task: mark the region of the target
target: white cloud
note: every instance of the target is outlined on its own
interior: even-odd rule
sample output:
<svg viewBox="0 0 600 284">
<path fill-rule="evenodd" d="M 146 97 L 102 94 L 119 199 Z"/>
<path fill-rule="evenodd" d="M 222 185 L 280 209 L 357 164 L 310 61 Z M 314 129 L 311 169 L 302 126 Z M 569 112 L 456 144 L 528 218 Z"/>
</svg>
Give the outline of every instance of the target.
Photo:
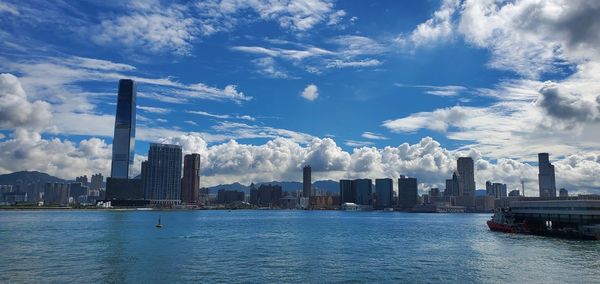
<svg viewBox="0 0 600 284">
<path fill-rule="evenodd" d="M 338 68 L 357 67 L 369 67 L 378 66 L 382 64 L 382 62 L 376 59 L 364 59 L 366 60 L 352 61 L 332 60 L 327 63 L 326 68 Z"/>
<path fill-rule="evenodd" d="M 109 45 L 116 44 L 131 47 L 138 47 L 142 50 L 156 52 L 166 51 L 181 55 L 185 55 L 189 54 L 192 46 L 192 42 L 199 31 L 195 23 L 194 18 L 187 14 L 187 9 L 179 5 L 173 5 L 167 8 L 157 6 L 141 11 L 137 11 L 114 18 L 108 18 L 103 20 L 98 26 L 93 29 L 92 39 L 97 43 L 104 45 Z M 132 9 L 123 9 L 127 11 Z"/>
<path fill-rule="evenodd" d="M 238 115 L 218 114 L 214 114 L 203 111 L 187 111 L 187 113 L 195 114 L 214 118 L 223 119 L 237 119 L 250 121 L 254 121 L 257 120 L 253 117 L 248 115 Z"/>
<path fill-rule="evenodd" d="M 172 110 L 168 109 L 159 107 L 155 107 L 145 106 L 138 105 L 137 108 L 142 110 L 146 112 L 158 114 L 165 114 L 170 112 Z"/>
<path fill-rule="evenodd" d="M 26 127 L 34 129 L 38 129 L 46 125 L 52 116 L 50 104 L 42 101 L 29 102 L 27 94 L 23 88 L 18 78 L 11 74 L 3 73 L 0 76 L 0 129 L 10 129 L 20 127 Z"/>
<path fill-rule="evenodd" d="M 14 6 L 8 3 L 0 2 L 0 13 L 6 13 L 11 14 L 15 16 L 17 16 L 20 14 L 17 8 L 17 7 Z"/>
<path fill-rule="evenodd" d="M 415 88 L 420 88 L 425 89 L 425 93 L 428 94 L 437 96 L 448 97 L 459 95 L 460 93 L 468 91 L 467 87 L 462 86 L 452 85 L 443 86 L 423 85 L 409 85 L 397 83 L 394 85 L 398 87 Z"/>
<path fill-rule="evenodd" d="M 434 13 L 431 18 L 420 24 L 408 35 L 401 35 L 395 40 L 402 45 L 406 45 L 409 44 L 417 47 L 421 46 L 430 45 L 450 39 L 453 35 L 454 29 L 453 16 L 460 7 L 460 0 L 443 0 L 440 8 L 436 11 Z"/>
<path fill-rule="evenodd" d="M 381 134 L 370 132 L 365 132 L 363 133 L 362 133 L 361 137 L 368 139 L 377 140 L 387 140 L 388 138 Z"/>
<path fill-rule="evenodd" d="M 370 146 L 374 145 L 374 143 L 370 141 L 364 141 L 350 140 L 346 140 L 345 142 L 345 146 L 346 145 L 353 148 L 360 147 Z"/>
<path fill-rule="evenodd" d="M 313 84 L 308 84 L 302 92 L 301 95 L 304 99 L 311 101 L 313 101 L 318 98 L 319 95 L 317 86 Z"/>
<path fill-rule="evenodd" d="M 261 58 L 258 58 L 251 61 L 259 68 L 258 72 L 263 75 L 267 77 L 276 78 L 290 78 L 290 76 L 285 72 L 278 67 L 275 61 L 272 57 L 265 57 Z"/>
</svg>

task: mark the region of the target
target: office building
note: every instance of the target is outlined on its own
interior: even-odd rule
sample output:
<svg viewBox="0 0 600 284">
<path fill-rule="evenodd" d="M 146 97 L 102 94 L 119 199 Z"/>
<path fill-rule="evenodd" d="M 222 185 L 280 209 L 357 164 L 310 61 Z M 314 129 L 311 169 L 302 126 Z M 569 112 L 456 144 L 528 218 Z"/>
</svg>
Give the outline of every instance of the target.
<svg viewBox="0 0 600 284">
<path fill-rule="evenodd" d="M 460 191 L 459 178 L 456 172 L 454 172 L 452 176 L 452 179 L 447 179 L 446 182 L 446 188 L 444 192 L 444 196 L 458 196 L 460 195 Z"/>
<path fill-rule="evenodd" d="M 417 178 L 409 178 L 402 175 L 398 180 L 398 207 L 405 209 L 412 209 L 418 202 L 418 193 Z"/>
<path fill-rule="evenodd" d="M 520 195 L 520 191 L 518 190 L 511 190 L 508 195 L 510 197 L 519 197 Z"/>
<path fill-rule="evenodd" d="M 56 183 L 49 182 L 45 184 L 43 200 L 45 205 L 68 205 L 69 201 L 69 188 L 67 184 L 55 182 Z"/>
<path fill-rule="evenodd" d="M 262 184 L 256 189 L 255 194 L 256 194 L 254 198 L 256 203 L 252 204 L 261 207 L 279 207 L 281 199 L 283 195 L 282 187 L 278 185 Z M 251 200 L 253 199 L 251 195 Z"/>
<path fill-rule="evenodd" d="M 375 207 L 378 209 L 389 208 L 393 207 L 393 180 L 389 178 L 385 178 L 383 179 L 376 179 L 375 184 L 376 196 L 376 200 Z"/>
<path fill-rule="evenodd" d="M 472 158 L 468 157 L 460 157 L 457 161 L 457 169 L 459 181 L 459 196 L 475 196 L 475 191 L 476 187 L 474 175 L 474 163 Z"/>
<path fill-rule="evenodd" d="M 356 196 L 355 189 L 353 186 L 353 181 L 351 180 L 340 180 L 339 184 L 340 188 L 340 205 L 344 203 L 355 203 L 356 201 Z"/>
<path fill-rule="evenodd" d="M 370 179 L 357 179 L 352 182 L 352 183 L 354 190 L 353 190 L 356 195 L 355 196 L 355 203 L 358 205 L 371 205 L 372 185 L 372 180 Z"/>
<path fill-rule="evenodd" d="M 498 183 L 493 183 L 487 180 L 486 185 L 486 196 L 492 196 L 496 198 L 500 198 L 507 197 L 507 186 L 506 184 Z"/>
<path fill-rule="evenodd" d="M 135 129 L 136 109 L 136 85 L 134 81 L 129 79 L 121 79 L 119 82 L 115 124 L 113 142 L 111 168 L 111 178 L 129 178 L 129 167 L 133 164 L 134 158 Z"/>
<path fill-rule="evenodd" d="M 145 179 L 143 183 L 145 187 L 144 190 L 146 198 L 153 203 L 170 204 L 180 204 L 181 198 L 182 147 L 178 145 L 163 144 L 151 143 L 148 154 L 148 159 L 146 167 L 146 172 L 143 173 Z"/>
<path fill-rule="evenodd" d="M 312 186 L 311 171 L 311 167 L 308 165 L 303 167 L 303 197 L 309 197 L 313 195 L 312 192 Z"/>
<path fill-rule="evenodd" d="M 539 197 L 556 197 L 555 167 L 549 161 L 549 153 L 538 153 L 539 173 L 538 177 L 539 179 Z"/>
<path fill-rule="evenodd" d="M 220 189 L 217 193 L 217 203 L 220 204 L 225 204 L 223 205 L 231 204 L 237 202 L 243 202 L 245 198 L 245 194 L 241 191 L 231 190 Z"/>
<path fill-rule="evenodd" d="M 566 188 L 561 188 L 559 191 L 559 197 L 568 197 L 569 195 L 568 190 L 564 189 Z"/>
<path fill-rule="evenodd" d="M 200 155 L 195 153 L 186 155 L 185 154 L 184 161 L 182 188 L 181 197 L 183 203 L 193 204 L 198 203 L 199 196 L 200 180 Z"/>
</svg>

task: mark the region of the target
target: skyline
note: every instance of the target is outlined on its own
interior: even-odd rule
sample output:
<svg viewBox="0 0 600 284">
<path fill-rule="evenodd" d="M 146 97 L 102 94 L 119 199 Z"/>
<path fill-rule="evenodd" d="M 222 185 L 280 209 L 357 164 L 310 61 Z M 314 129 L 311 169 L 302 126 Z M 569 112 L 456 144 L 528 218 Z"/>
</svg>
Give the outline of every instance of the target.
<svg viewBox="0 0 600 284">
<path fill-rule="evenodd" d="M 404 8 L 405 3 L 370 3 L 362 5 L 313 0 L 311 5 L 268 6 L 264 1 L 210 5 L 211 1 L 168 6 L 164 3 L 145 2 L 116 13 L 119 4 L 84 3 L 55 5 L 0 3 L 1 39 L 0 112 L 0 150 L 3 154 L 0 173 L 22 170 L 39 170 L 65 178 L 100 172 L 109 177 L 117 79 L 130 78 L 138 82 L 138 123 L 133 172 L 138 175 L 150 142 L 180 144 L 185 154 L 200 152 L 202 163 L 202 187 L 220 183 L 283 180 L 301 181 L 299 173 L 304 165 L 311 165 L 313 180 L 368 177 L 397 179 L 401 175 L 419 177 L 421 191 L 442 186 L 455 169 L 456 157 L 469 156 L 475 160 L 476 189 L 482 188 L 486 180 L 501 181 L 514 190 L 525 180 L 528 196 L 537 191 L 537 152 L 550 152 L 556 171 L 556 188 L 564 187 L 573 193 L 584 192 L 597 193 L 600 186 L 599 102 L 598 53 L 593 47 L 600 39 L 594 31 L 600 24 L 589 11 L 600 11 L 600 4 L 583 1 L 561 7 L 552 1 L 541 3 L 518 1 L 511 7 L 505 4 L 487 15 L 472 1 L 435 1 Z M 48 27 L 18 26 L 44 8 L 62 19 L 36 19 Z M 579 17 L 590 25 L 582 27 L 572 22 Z M 533 7 L 539 12 L 531 16 L 522 12 Z M 530 25 L 514 26 L 519 18 Z M 81 34 L 88 29 L 97 32 L 90 36 Z"/>
</svg>

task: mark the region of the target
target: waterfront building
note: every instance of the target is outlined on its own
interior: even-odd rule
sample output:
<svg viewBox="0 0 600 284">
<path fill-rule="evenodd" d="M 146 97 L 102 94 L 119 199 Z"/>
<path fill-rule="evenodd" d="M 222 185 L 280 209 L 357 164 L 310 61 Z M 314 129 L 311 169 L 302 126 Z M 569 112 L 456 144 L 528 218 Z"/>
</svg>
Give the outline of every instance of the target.
<svg viewBox="0 0 600 284">
<path fill-rule="evenodd" d="M 518 190 L 511 190 L 508 195 L 510 197 L 519 197 L 520 195 L 520 191 Z"/>
<path fill-rule="evenodd" d="M 69 184 L 69 196 L 74 198 L 74 200 L 78 200 L 80 196 L 86 196 L 88 193 L 88 187 L 86 186 L 81 182 L 73 182 Z"/>
<path fill-rule="evenodd" d="M 154 203 L 169 204 L 179 204 L 181 200 L 181 180 L 182 148 L 178 145 L 151 143 L 148 155 L 144 185 L 145 198 Z"/>
<path fill-rule="evenodd" d="M 312 192 L 312 186 L 311 171 L 311 167 L 308 165 L 303 167 L 303 197 L 309 197 L 313 195 Z"/>
<path fill-rule="evenodd" d="M 183 203 L 194 204 L 198 202 L 199 195 L 200 181 L 200 155 L 196 153 L 192 154 L 185 155 L 184 160 L 182 187 L 181 197 Z"/>
<path fill-rule="evenodd" d="M 468 157 L 460 157 L 457 161 L 457 169 L 459 180 L 459 196 L 465 195 L 466 196 L 475 196 L 475 191 L 476 187 L 474 175 L 474 163 L 472 158 Z"/>
<path fill-rule="evenodd" d="M 209 196 L 210 192 L 209 188 L 203 187 L 199 189 L 198 200 L 199 205 L 208 205 L 209 203 Z"/>
<path fill-rule="evenodd" d="M 564 189 L 566 188 L 561 188 L 559 191 L 559 197 L 568 197 L 569 195 L 568 190 Z"/>
<path fill-rule="evenodd" d="M 252 184 L 251 182 L 250 189 L 250 198 L 249 200 L 250 204 L 257 205 L 258 203 L 258 190 L 253 182 Z"/>
<path fill-rule="evenodd" d="M 296 209 L 298 206 L 298 197 L 289 195 L 290 196 L 285 196 L 280 199 L 280 208 L 283 209 Z"/>
<path fill-rule="evenodd" d="M 403 176 L 398 179 L 398 207 L 405 209 L 412 209 L 418 202 L 418 193 L 417 178 L 410 178 Z"/>
<path fill-rule="evenodd" d="M 130 200 L 142 200 L 144 197 L 144 191 L 142 187 L 142 179 L 131 179 L 117 178 L 107 177 L 107 190 L 104 198 L 107 200 L 116 201 L 111 204 L 127 204 L 126 202 L 118 203 L 117 200 L 123 201 Z"/>
<path fill-rule="evenodd" d="M 134 81 L 130 79 L 121 79 L 119 82 L 114 131 L 111 167 L 111 178 L 129 178 L 129 167 L 133 164 L 134 158 L 135 129 L 136 109 L 136 85 Z"/>
<path fill-rule="evenodd" d="M 226 205 L 227 204 L 231 204 L 237 202 L 242 202 L 245 200 L 245 196 L 244 192 L 240 191 L 232 190 L 219 189 L 217 195 L 217 203 Z"/>
<path fill-rule="evenodd" d="M 556 197 L 555 167 L 549 161 L 549 153 L 538 153 L 539 173 L 538 177 L 539 179 L 539 197 Z"/>
<path fill-rule="evenodd" d="M 354 193 L 356 194 L 355 203 L 359 205 L 371 205 L 372 184 L 372 180 L 370 179 L 357 179 L 352 182 L 352 183 L 354 190 L 355 188 Z"/>
<path fill-rule="evenodd" d="M 326 196 L 322 195 L 320 196 L 311 196 L 309 200 L 309 205 L 311 209 L 322 210 L 330 210 L 334 209 L 338 207 L 340 201 L 339 196 L 330 195 Z"/>
<path fill-rule="evenodd" d="M 280 207 L 280 200 L 283 195 L 282 187 L 278 185 L 263 184 L 258 187 L 256 191 L 256 202 L 254 205 L 261 207 Z"/>
<path fill-rule="evenodd" d="M 459 178 L 456 172 L 454 172 L 452 176 L 452 179 L 447 179 L 446 182 L 446 188 L 444 192 L 444 196 L 459 196 L 460 194 Z"/>
<path fill-rule="evenodd" d="M 352 180 L 340 180 L 339 184 L 340 188 L 340 205 L 344 203 L 355 203 L 356 198 L 355 187 L 354 189 Z"/>
<path fill-rule="evenodd" d="M 385 178 L 383 179 L 376 179 L 375 183 L 376 197 L 376 202 L 375 207 L 379 209 L 388 208 L 393 207 L 393 180 L 389 178 Z"/>
<path fill-rule="evenodd" d="M 49 182 L 45 184 L 44 193 L 44 197 L 43 195 L 44 204 L 49 205 L 68 205 L 69 201 L 69 189 L 67 184 L 55 182 Z"/>
</svg>

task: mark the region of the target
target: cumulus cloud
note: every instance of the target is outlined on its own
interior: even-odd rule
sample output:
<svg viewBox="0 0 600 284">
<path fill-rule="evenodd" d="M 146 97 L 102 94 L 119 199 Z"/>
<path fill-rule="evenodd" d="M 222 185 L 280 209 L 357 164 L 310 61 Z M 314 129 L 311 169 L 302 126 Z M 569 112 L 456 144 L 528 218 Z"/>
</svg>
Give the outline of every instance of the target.
<svg viewBox="0 0 600 284">
<path fill-rule="evenodd" d="M 332 138 L 314 138 L 304 146 L 288 138 L 275 138 L 260 145 L 243 144 L 234 140 L 209 146 L 201 134 L 190 133 L 163 138 L 160 142 L 182 145 L 184 153 L 200 153 L 202 161 L 201 168 L 202 186 L 211 186 L 224 183 L 240 182 L 244 183 L 270 181 L 299 181 L 302 177 L 302 166 L 311 164 L 314 179 L 368 178 L 372 179 L 386 177 L 397 179 L 401 174 L 418 178 L 421 193 L 425 193 L 429 187 L 444 187 L 444 182 L 456 169 L 456 159 L 461 156 L 471 156 L 475 159 L 477 184 L 481 189 L 487 180 L 507 183 L 510 189 L 519 188 L 522 180 L 526 181 L 527 195 L 532 196 L 537 195 L 537 167 L 514 159 L 499 159 L 495 162 L 486 159 L 477 151 L 466 149 L 455 151 L 445 149 L 429 136 L 414 144 L 404 143 L 400 145 L 381 148 L 369 147 L 356 147 L 350 152 L 344 151 Z M 102 173 L 107 176 L 110 171 L 111 145 L 99 138 L 89 138 L 76 143 L 55 138 L 45 139 L 35 132 L 17 128 L 8 139 L 0 141 L 0 173 L 4 173 L 22 170 L 39 170 L 68 180 L 83 174 Z M 589 152 L 581 154 L 575 154 L 553 161 L 557 172 L 557 185 L 579 193 L 596 193 L 600 183 L 596 178 L 600 173 L 600 153 Z M 136 154 L 132 171 L 134 175 L 139 174 L 141 162 L 147 157 Z"/>
<path fill-rule="evenodd" d="M 600 105 L 598 102 L 600 100 L 600 96 L 596 97 L 596 99 L 592 101 L 585 100 L 580 94 L 573 93 L 566 90 L 558 84 L 551 82 L 546 82 L 540 90 L 540 100 L 538 101 L 538 105 L 545 110 L 546 113 L 559 119 L 582 121 L 594 121 L 599 119 L 600 117 L 599 109 Z"/>
<path fill-rule="evenodd" d="M 434 13 L 432 17 L 423 23 L 419 24 L 412 32 L 408 38 L 402 37 L 398 38 L 397 40 L 404 43 L 407 41 L 416 46 L 421 46 L 446 40 L 452 36 L 453 32 L 453 16 L 460 6 L 460 0 L 444 0 L 440 8 L 436 11 Z"/>
<path fill-rule="evenodd" d="M 3 73 L 0 76 L 0 128 L 5 129 L 9 129 L 21 127 L 25 127 L 35 129 L 39 129 L 47 124 L 52 115 L 50 106 L 47 102 L 39 101 L 29 102 L 27 94 L 23 88 L 18 78 L 11 74 Z"/>
<path fill-rule="evenodd" d="M 313 84 L 308 84 L 305 89 L 302 91 L 301 96 L 302 97 L 307 100 L 312 101 L 313 101 L 318 98 L 319 95 L 317 86 Z"/>
</svg>

